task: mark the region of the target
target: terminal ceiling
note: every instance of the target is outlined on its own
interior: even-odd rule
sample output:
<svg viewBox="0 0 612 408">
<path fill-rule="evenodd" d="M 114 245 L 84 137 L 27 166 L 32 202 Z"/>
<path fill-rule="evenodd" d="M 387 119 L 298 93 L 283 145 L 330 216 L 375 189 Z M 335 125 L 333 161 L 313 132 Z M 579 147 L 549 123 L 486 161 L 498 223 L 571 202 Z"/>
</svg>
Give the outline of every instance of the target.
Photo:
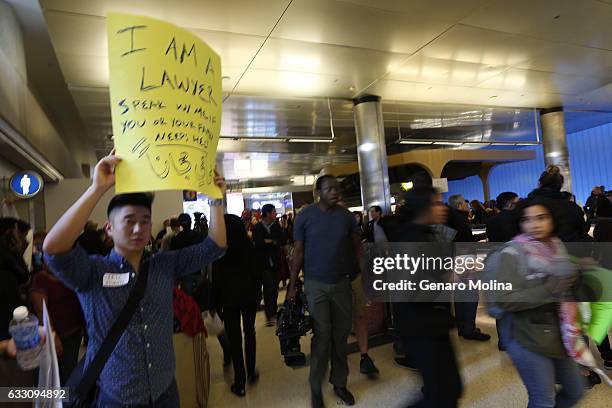
<svg viewBox="0 0 612 408">
<path fill-rule="evenodd" d="M 398 138 L 457 139 L 534 139 L 534 108 L 564 107 L 570 111 L 568 128 L 589 127 L 612 119 L 612 0 L 514 0 L 377 0 L 323 0 L 125 1 L 113 0 L 91 1 L 41 0 L 42 11 L 64 80 L 99 154 L 107 150 L 111 126 L 108 90 L 108 69 L 105 12 L 119 11 L 159 18 L 183 27 L 197 34 L 222 56 L 224 103 L 222 135 L 241 139 L 220 141 L 220 159 L 235 178 L 287 176 L 314 172 L 324 164 L 352 161 L 356 159 L 351 99 L 367 93 L 382 96 L 387 142 L 392 152 L 415 147 L 394 144 Z M 334 143 L 300 143 L 247 141 L 247 137 L 330 137 L 333 129 Z"/>
</svg>

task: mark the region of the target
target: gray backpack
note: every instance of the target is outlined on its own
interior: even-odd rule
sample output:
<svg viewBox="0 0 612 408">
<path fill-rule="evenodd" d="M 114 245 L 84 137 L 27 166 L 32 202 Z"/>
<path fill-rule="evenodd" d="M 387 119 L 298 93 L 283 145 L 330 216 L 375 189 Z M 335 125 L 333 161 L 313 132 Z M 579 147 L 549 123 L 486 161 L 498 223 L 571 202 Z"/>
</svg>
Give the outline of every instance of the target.
<svg viewBox="0 0 612 408">
<path fill-rule="evenodd" d="M 497 279 L 497 271 L 501 261 L 502 253 L 512 253 L 519 261 L 519 268 L 524 271 L 526 267 L 525 260 L 525 255 L 518 244 L 509 241 L 507 244 L 487 255 L 483 277 L 483 281 L 491 281 Z M 497 319 L 501 319 L 504 315 L 505 312 L 490 296 L 486 296 L 486 305 L 488 314 Z"/>
</svg>

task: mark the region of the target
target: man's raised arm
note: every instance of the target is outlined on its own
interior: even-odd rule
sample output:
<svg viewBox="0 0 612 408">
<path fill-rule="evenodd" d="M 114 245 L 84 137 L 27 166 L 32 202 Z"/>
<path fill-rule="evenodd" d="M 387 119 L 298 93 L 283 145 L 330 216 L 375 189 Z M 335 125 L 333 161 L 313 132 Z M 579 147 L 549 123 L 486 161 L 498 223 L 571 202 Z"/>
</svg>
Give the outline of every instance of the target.
<svg viewBox="0 0 612 408">
<path fill-rule="evenodd" d="M 222 248 L 226 248 L 227 244 L 226 230 L 222 200 L 216 200 L 210 207 L 210 213 L 211 217 L 208 235 L 215 243 L 218 246 Z M 214 183 L 220 190 L 223 197 L 226 193 L 226 185 L 225 180 L 215 169 L 214 174 Z"/>
<path fill-rule="evenodd" d="M 105 157 L 99 161 L 94 170 L 94 174 L 93 183 L 73 205 L 68 209 L 51 229 L 48 233 L 43 244 L 43 251 L 49 255 L 59 255 L 69 252 L 83 229 L 97 203 L 100 199 L 115 183 L 115 176 L 114 169 L 121 159 L 114 155 L 114 149 L 110 155 Z"/>
</svg>

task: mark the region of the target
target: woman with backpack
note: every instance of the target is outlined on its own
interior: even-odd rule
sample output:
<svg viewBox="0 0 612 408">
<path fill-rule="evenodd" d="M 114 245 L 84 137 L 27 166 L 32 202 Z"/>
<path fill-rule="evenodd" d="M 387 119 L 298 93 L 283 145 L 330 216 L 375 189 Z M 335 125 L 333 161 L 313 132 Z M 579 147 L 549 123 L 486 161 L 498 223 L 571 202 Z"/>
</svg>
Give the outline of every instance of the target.
<svg viewBox="0 0 612 408">
<path fill-rule="evenodd" d="M 517 210 L 520 234 L 504 246 L 501 251 L 488 258 L 485 278 L 513 284 L 511 290 L 491 291 L 488 295 L 488 305 L 490 314 L 499 319 L 502 341 L 527 390 L 529 399 L 528 407 L 570 407 L 576 404 L 583 396 L 584 382 L 577 364 L 568 354 L 562 333 L 562 325 L 559 302 L 571 298 L 571 291 L 578 276 L 577 268 L 570 262 L 565 246 L 558 237 L 554 205 L 540 198 L 533 197 L 518 204 Z M 556 382 L 562 386 L 558 394 L 555 389 Z"/>
</svg>

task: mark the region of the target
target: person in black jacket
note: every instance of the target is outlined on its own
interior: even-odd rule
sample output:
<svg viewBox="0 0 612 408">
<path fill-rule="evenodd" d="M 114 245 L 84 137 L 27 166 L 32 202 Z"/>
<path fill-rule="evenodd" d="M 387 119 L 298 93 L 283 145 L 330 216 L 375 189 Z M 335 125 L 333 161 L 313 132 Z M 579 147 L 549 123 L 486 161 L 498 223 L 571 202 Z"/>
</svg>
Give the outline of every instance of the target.
<svg viewBox="0 0 612 408">
<path fill-rule="evenodd" d="M 489 220 L 486 224 L 486 231 L 489 242 L 507 242 L 512 240 L 512 238 L 520 233 L 516 219 L 515 207 L 519 200 L 518 195 L 513 192 L 502 192 L 497 197 L 497 201 L 500 213 Z M 503 352 L 505 348 L 501 341 L 502 337 L 499 329 L 500 323 L 496 320 L 496 328 L 498 335 L 498 349 Z"/>
<path fill-rule="evenodd" d="M 456 242 L 477 242 L 486 238 L 486 234 L 478 234 L 474 235 L 469 220 L 469 214 L 470 210 L 467 202 L 462 195 L 457 194 L 449 197 L 448 204 L 448 215 L 446 225 L 458 232 L 456 233 L 454 240 Z"/>
<path fill-rule="evenodd" d="M 263 281 L 264 303 L 267 322 L 266 326 L 273 326 L 277 313 L 278 291 L 278 286 L 280 279 L 281 251 L 281 246 L 286 245 L 286 238 L 279 224 L 276 220 L 277 213 L 275 207 L 271 204 L 267 204 L 262 207 L 262 216 L 261 220 L 253 229 L 253 238 L 256 254 L 257 264 L 261 270 Z"/>
<path fill-rule="evenodd" d="M 0 218 L 0 282 L 0 339 L 0 378 L 3 386 L 22 387 L 31 387 L 36 385 L 37 370 L 27 371 L 21 370 L 11 352 L 8 356 L 2 355 L 10 342 L 11 336 L 9 330 L 9 324 L 13 317 L 13 312 L 16 307 L 27 305 L 23 288 L 29 278 L 29 272 L 23 256 L 28 244 L 25 237 L 30 227 L 25 222 L 12 218 Z"/>
<path fill-rule="evenodd" d="M 586 214 L 590 218 L 594 218 L 596 213 L 598 196 L 602 193 L 599 186 L 595 186 L 592 190 L 591 195 L 587 198 L 584 209 Z"/>
<path fill-rule="evenodd" d="M 487 341 L 490 339 L 490 335 L 481 332 L 476 326 L 476 316 L 478 307 L 479 295 L 478 290 L 464 290 L 456 293 L 454 304 L 458 335 L 468 340 Z M 469 208 L 463 196 L 461 195 L 454 195 L 448 198 L 449 208 L 447 226 L 457 231 L 453 241 L 456 242 L 477 242 L 487 236 L 483 234 L 474 235 L 468 220 L 469 212 Z"/>
<path fill-rule="evenodd" d="M 582 209 L 575 203 L 567 200 L 562 195 L 561 190 L 564 180 L 563 176 L 560 171 L 559 167 L 551 165 L 541 174 L 539 181 L 539 187 L 530 193 L 529 197 L 544 199 L 552 202 L 555 208 L 555 211 L 559 213 L 558 219 L 555 220 L 558 230 L 558 237 L 564 242 L 583 242 L 591 240 L 588 234 L 590 226 L 585 220 L 584 213 Z"/>
<path fill-rule="evenodd" d="M 473 215 L 472 223 L 475 225 L 479 225 L 486 224 L 490 216 L 486 209 L 483 205 L 479 200 L 473 200 L 469 203 L 472 209 Z"/>
<path fill-rule="evenodd" d="M 387 242 L 387 237 L 385 236 L 384 229 L 382 226 L 383 221 L 382 208 L 377 205 L 370 207 L 369 216 L 370 220 L 364 229 L 364 238 L 365 242 L 376 243 L 380 243 Z"/>
<path fill-rule="evenodd" d="M 245 229 L 242 220 L 237 215 L 225 214 L 225 220 L 227 235 L 227 250 L 224 256 L 213 264 L 213 278 L 212 305 L 224 320 L 225 328 L 230 344 L 234 374 L 234 383 L 231 387 L 232 392 L 241 397 L 245 395 L 245 388 L 247 377 L 250 383 L 257 381 L 259 374 L 255 368 L 256 362 L 256 347 L 255 318 L 258 305 L 261 299 L 261 277 L 259 269 L 254 265 L 254 249 Z M 246 359 L 246 373 L 242 344 L 242 330 L 244 334 L 244 355 Z"/>
<path fill-rule="evenodd" d="M 423 379 L 423 398 L 411 407 L 456 407 L 462 392 L 461 380 L 452 343 L 448 332 L 454 325 L 450 304 L 445 302 L 396 302 L 392 304 L 395 326 L 408 357 L 421 374 Z M 386 218 L 383 226 L 390 242 L 409 242 L 422 243 L 435 241 L 435 235 L 430 225 L 446 223 L 447 208 L 442 202 L 441 194 L 433 187 L 417 186 L 406 193 L 405 204 L 397 214 Z"/>
<path fill-rule="evenodd" d="M 597 197 L 597 201 L 596 216 L 599 218 L 607 218 L 612 217 L 612 202 L 609 197 L 610 192 L 605 193 L 602 189 L 602 193 Z"/>
<path fill-rule="evenodd" d="M 92 221 L 87 221 L 82 234 L 78 238 L 78 243 L 88 254 L 92 254 L 107 255 L 107 253 L 104 242 L 98 232 L 96 223 Z"/>
<path fill-rule="evenodd" d="M 190 214 L 183 213 L 178 216 L 178 221 L 181 227 L 181 231 L 172 238 L 170 246 L 170 250 L 177 250 L 189 247 L 203 241 L 202 237 L 199 233 L 192 229 L 192 220 Z M 202 272 L 201 270 L 196 270 L 191 273 L 182 277 L 180 281 L 181 288 L 184 292 L 193 297 L 195 291 L 198 285 L 201 280 Z"/>
<path fill-rule="evenodd" d="M 519 199 L 517 194 L 513 192 L 503 192 L 497 196 L 497 201 L 500 212 L 499 214 L 491 218 L 486 224 L 486 232 L 489 242 L 508 242 L 519 233 L 516 223 L 516 217 L 514 209 Z"/>
</svg>

